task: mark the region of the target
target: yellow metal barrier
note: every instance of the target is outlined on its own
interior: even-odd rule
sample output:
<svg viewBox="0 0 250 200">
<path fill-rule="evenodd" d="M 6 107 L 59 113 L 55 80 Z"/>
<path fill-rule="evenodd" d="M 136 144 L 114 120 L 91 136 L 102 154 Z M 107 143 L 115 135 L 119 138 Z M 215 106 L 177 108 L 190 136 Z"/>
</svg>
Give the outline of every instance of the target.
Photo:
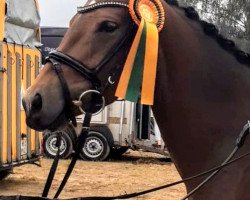
<svg viewBox="0 0 250 200">
<path fill-rule="evenodd" d="M 5 21 L 5 0 L 0 0 L 0 41 L 3 41 L 4 35 L 4 29 L 5 25 L 4 27 Z"/>
<path fill-rule="evenodd" d="M 0 173 L 2 168 L 15 165 L 33 160 L 37 160 L 40 154 L 39 133 L 27 127 L 25 120 L 25 114 L 21 104 L 21 99 L 24 92 L 34 81 L 36 76 L 38 75 L 40 63 L 40 53 L 37 49 L 33 49 L 25 46 L 9 44 L 2 42 L 0 45 Z"/>
</svg>

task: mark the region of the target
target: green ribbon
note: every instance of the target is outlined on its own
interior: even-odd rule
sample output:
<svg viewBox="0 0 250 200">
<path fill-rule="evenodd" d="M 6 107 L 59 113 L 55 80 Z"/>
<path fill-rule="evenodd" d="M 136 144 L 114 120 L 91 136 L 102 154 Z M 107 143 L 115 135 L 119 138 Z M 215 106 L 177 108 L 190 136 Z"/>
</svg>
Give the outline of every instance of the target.
<svg viewBox="0 0 250 200">
<path fill-rule="evenodd" d="M 145 52 L 146 42 L 146 23 L 144 23 L 142 33 L 137 51 L 134 62 L 134 65 L 131 74 L 126 94 L 125 99 L 129 101 L 136 102 L 138 101 L 140 93 L 142 82 L 143 73 L 144 65 Z"/>
</svg>

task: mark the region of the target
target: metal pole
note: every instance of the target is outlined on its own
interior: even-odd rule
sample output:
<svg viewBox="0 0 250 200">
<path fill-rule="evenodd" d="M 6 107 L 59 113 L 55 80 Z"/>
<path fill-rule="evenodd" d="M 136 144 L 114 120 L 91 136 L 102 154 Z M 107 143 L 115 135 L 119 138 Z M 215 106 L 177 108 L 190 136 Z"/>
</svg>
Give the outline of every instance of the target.
<svg viewBox="0 0 250 200">
<path fill-rule="evenodd" d="M 123 123 L 124 119 L 125 107 L 125 101 L 122 101 L 121 104 L 121 112 L 120 119 L 119 134 L 119 145 L 122 145 L 122 135 Z"/>
<path fill-rule="evenodd" d="M 131 109 L 130 120 L 129 135 L 129 142 L 131 145 L 132 141 L 132 134 L 134 127 L 134 119 L 135 115 L 134 117 L 135 109 L 135 103 L 131 103 Z"/>
</svg>

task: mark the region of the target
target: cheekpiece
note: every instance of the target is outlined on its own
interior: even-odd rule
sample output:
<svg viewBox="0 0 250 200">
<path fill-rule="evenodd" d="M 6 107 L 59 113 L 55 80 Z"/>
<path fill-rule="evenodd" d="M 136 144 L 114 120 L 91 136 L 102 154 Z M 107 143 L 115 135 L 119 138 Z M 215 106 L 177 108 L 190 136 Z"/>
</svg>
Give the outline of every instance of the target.
<svg viewBox="0 0 250 200">
<path fill-rule="evenodd" d="M 83 13 L 93 10 L 104 7 L 124 7 L 128 8 L 128 4 L 121 2 L 99 2 L 97 3 L 91 4 L 86 6 L 78 7 L 77 10 L 78 13 Z"/>
</svg>

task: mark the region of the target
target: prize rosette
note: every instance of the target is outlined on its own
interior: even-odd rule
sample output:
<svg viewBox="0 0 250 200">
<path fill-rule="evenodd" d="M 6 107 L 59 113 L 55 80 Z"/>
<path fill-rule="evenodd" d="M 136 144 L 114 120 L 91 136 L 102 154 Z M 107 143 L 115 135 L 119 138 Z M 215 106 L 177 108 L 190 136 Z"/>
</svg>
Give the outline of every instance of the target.
<svg viewBox="0 0 250 200">
<path fill-rule="evenodd" d="M 163 28 L 165 19 L 165 15 L 163 7 L 160 0 L 129 0 L 129 11 L 131 16 L 133 20 L 139 27 L 133 42 L 117 87 L 116 94 L 117 97 L 131 101 L 136 103 L 140 99 L 141 104 L 149 105 L 153 105 L 154 99 L 154 95 L 156 75 L 158 53 L 158 49 L 159 33 Z"/>
</svg>

